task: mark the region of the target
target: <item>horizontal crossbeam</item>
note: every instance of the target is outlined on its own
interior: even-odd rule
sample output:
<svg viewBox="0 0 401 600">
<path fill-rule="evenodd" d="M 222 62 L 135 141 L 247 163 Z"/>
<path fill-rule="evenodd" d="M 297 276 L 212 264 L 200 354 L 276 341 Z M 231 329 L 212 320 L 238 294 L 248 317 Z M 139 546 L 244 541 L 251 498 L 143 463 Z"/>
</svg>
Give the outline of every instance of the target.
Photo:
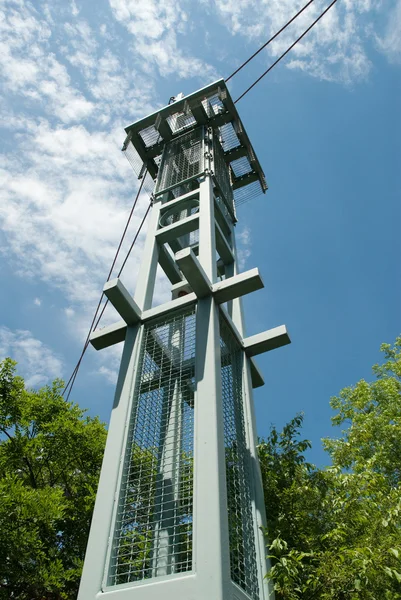
<svg viewBox="0 0 401 600">
<path fill-rule="evenodd" d="M 93 347 L 97 350 L 101 350 L 121 342 L 125 340 L 126 333 L 127 329 L 127 325 L 124 321 L 121 321 L 92 332 L 90 336 L 90 342 Z"/>
<path fill-rule="evenodd" d="M 197 213 L 195 214 L 180 220 L 170 225 L 163 227 L 156 232 L 156 237 L 157 241 L 161 244 L 165 243 L 192 232 L 199 228 L 199 214 Z"/>
<path fill-rule="evenodd" d="M 244 339 L 243 344 L 244 349 L 248 357 L 252 357 L 259 354 L 272 350 L 291 343 L 285 324 L 280 326 L 255 335 Z"/>
<path fill-rule="evenodd" d="M 128 325 L 133 325 L 139 322 L 141 318 L 141 311 L 128 291 L 122 283 L 120 279 L 116 278 L 107 282 L 104 286 L 103 291 L 106 296 L 122 318 Z"/>
<path fill-rule="evenodd" d="M 220 304 L 230 301 L 234 299 L 263 288 L 264 284 L 257 268 L 255 268 L 242 273 L 238 274 L 212 285 L 212 291 L 216 301 Z"/>
</svg>

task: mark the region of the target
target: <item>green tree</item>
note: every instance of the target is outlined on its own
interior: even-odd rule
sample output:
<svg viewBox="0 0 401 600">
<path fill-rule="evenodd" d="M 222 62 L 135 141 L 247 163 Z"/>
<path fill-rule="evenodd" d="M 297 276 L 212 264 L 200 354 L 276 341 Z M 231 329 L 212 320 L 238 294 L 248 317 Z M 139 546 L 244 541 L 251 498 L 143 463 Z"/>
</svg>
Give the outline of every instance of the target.
<svg viewBox="0 0 401 600">
<path fill-rule="evenodd" d="M 296 417 L 280 434 L 273 428 L 268 439 L 261 442 L 259 448 L 264 483 L 268 520 L 269 551 L 272 561 L 270 576 L 274 581 L 277 599 L 397 600 L 401 598 L 401 355 L 401 338 L 397 338 L 394 346 L 382 345 L 385 360 L 381 366 L 376 365 L 373 369 L 378 379 L 370 383 L 361 380 L 356 386 L 343 389 L 339 396 L 331 399 L 331 406 L 337 413 L 332 419 L 334 426 L 345 426 L 339 437 L 322 440 L 333 465 L 325 469 L 318 469 L 305 460 L 304 453 L 310 443 L 299 439 L 302 416 Z"/>
<path fill-rule="evenodd" d="M 21 600 L 44 599 L 48 600 L 75 599 L 85 551 L 106 436 L 105 426 L 96 418 L 87 417 L 77 405 L 65 401 L 61 395 L 62 382 L 58 381 L 37 391 L 25 389 L 24 380 L 15 374 L 15 363 L 9 358 L 0 363 L 0 598 L 5 600 L 16 599 Z"/>
</svg>

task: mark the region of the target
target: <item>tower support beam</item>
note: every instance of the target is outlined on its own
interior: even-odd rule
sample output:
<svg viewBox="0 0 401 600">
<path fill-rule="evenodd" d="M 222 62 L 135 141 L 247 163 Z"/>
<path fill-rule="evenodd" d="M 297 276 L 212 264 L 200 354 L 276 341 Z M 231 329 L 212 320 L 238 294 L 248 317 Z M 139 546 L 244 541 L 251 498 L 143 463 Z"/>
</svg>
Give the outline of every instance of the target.
<svg viewBox="0 0 401 600">
<path fill-rule="evenodd" d="M 78 600 L 255 600 L 274 600 L 274 593 L 267 583 L 266 544 L 262 530 L 266 526 L 262 484 L 257 455 L 252 389 L 265 383 L 252 357 L 290 342 L 285 326 L 249 337 L 245 335 L 241 297 L 264 287 L 258 268 L 239 273 L 235 240 L 236 200 L 255 188 L 266 191 L 263 173 L 223 80 L 165 107 L 127 128 L 123 149 L 134 163 L 137 157 L 156 181 L 147 234 L 133 298 L 119 279 L 106 282 L 103 292 L 123 320 L 91 333 L 90 342 L 97 350 L 124 341 L 124 348 Z M 157 267 L 161 266 L 171 284 L 172 300 L 154 305 Z"/>
</svg>

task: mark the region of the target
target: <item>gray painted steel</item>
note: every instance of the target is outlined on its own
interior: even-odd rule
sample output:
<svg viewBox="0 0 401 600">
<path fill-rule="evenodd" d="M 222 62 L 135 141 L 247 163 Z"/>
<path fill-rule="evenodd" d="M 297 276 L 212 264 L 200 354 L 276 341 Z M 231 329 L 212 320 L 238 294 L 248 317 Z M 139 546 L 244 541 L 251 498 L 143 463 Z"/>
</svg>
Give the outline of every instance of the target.
<svg viewBox="0 0 401 600">
<path fill-rule="evenodd" d="M 256 448 L 257 441 L 251 388 L 263 385 L 263 379 L 251 356 L 289 342 L 288 334 L 283 327 L 245 339 L 241 296 L 264 287 L 257 268 L 240 274 L 237 265 L 234 227 L 236 219 L 231 186 L 243 184 L 240 161 L 254 153 L 224 84 L 220 81 L 129 127 L 125 148 L 131 143 L 139 148 L 146 160 L 163 152 L 152 210 L 134 298 L 130 296 L 120 280 L 109 281 L 103 290 L 123 320 L 92 334 L 91 343 L 97 350 L 124 340 L 124 348 L 78 600 L 109 598 L 147 600 L 274 600 L 274 594 L 266 579 L 266 542 L 261 529 L 265 524 L 263 489 Z M 173 300 L 152 307 L 157 267 L 161 266 L 172 284 Z M 215 134 L 223 130 L 227 138 L 224 152 Z M 240 140 L 243 146 L 235 148 L 230 140 Z M 234 179 L 228 165 L 238 169 Z M 254 158 L 255 174 L 262 172 Z"/>
</svg>

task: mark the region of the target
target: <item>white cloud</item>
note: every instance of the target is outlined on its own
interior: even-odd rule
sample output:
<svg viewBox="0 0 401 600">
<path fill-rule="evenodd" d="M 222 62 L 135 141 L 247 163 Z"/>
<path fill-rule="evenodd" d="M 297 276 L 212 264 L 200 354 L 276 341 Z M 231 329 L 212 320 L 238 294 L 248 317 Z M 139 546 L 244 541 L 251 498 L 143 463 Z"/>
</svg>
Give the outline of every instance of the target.
<svg viewBox="0 0 401 600">
<path fill-rule="evenodd" d="M 114 19 L 86 22 L 75 1 L 51 5 L 52 14 L 34 2 L 0 0 L 6 11 L 0 11 L 0 71 L 6 100 L 3 105 L 3 123 L 10 149 L 0 162 L 0 224 L 8 246 L 4 258 L 12 262 L 17 275 L 38 279 L 63 293 L 65 308 L 59 307 L 67 333 L 80 339 L 85 337 L 133 200 L 137 182 L 120 150 L 124 125 L 153 111 L 157 105 L 155 75 L 186 77 L 196 74 L 205 80 L 216 77 L 215 70 L 202 59 L 203 49 L 191 50 L 191 3 L 187 0 L 109 0 Z M 288 68 L 301 69 L 320 78 L 350 81 L 366 76 L 370 65 L 363 46 L 363 17 L 367 17 L 381 4 L 374 0 L 343 0 L 342 7 L 326 16 L 311 36 L 296 48 L 287 62 Z M 208 0 L 208 10 L 214 7 L 232 35 L 242 35 L 255 44 L 282 25 L 300 6 L 293 0 Z M 141 258 L 145 227 L 123 275 L 123 282 L 132 293 Z M 119 348 L 99 354 L 99 373 L 114 382 Z M 139 204 L 122 250 L 122 261 L 149 200 L 144 196 Z M 249 229 L 244 229 L 238 239 L 241 268 L 250 256 L 251 240 Z M 27 332 L 8 334 L 7 348 L 22 350 L 22 342 L 31 339 Z M 294 27 L 284 39 L 271 46 L 271 54 L 276 57 L 296 36 L 298 29 Z M 387 35 L 380 39 L 389 56 L 397 46 L 397 38 L 390 27 Z M 169 299 L 169 286 L 159 273 L 156 291 L 157 301 Z M 297 27 L 303 27 L 310 23 L 318 9 L 313 9 Z M 116 320 L 112 310 L 106 310 L 104 322 Z M 124 40 L 116 33 L 121 24 L 128 32 Z M 31 343 L 31 355 L 37 345 Z"/>
<path fill-rule="evenodd" d="M 18 371 L 25 379 L 26 385 L 30 387 L 36 387 L 49 383 L 55 378 L 61 377 L 63 369 L 62 361 L 54 354 L 52 350 L 32 335 L 31 331 L 21 330 L 12 331 L 6 327 L 0 327 L 0 359 L 10 357 L 18 362 Z"/>
<path fill-rule="evenodd" d="M 382 0 L 347 0 L 337 3 L 302 40 L 293 49 L 285 61 L 287 68 L 299 69 L 321 79 L 349 83 L 366 78 L 371 68 L 371 63 L 367 55 L 366 48 L 367 25 L 374 19 L 376 11 L 382 6 Z M 214 8 L 232 35 L 241 35 L 259 44 L 265 41 L 285 24 L 301 7 L 304 3 L 297 0 L 206 0 L 210 7 Z M 296 39 L 319 15 L 330 3 L 319 0 L 306 9 L 264 52 L 266 62 L 271 62 L 285 51 Z"/>
<path fill-rule="evenodd" d="M 71 84 L 70 77 L 64 65 L 59 62 L 54 54 L 47 49 L 52 34 L 48 22 L 36 16 L 35 12 L 25 5 L 20 5 L 18 9 L 8 6 L 7 10 L 0 15 L 0 73 L 5 90 L 10 93 L 19 95 L 32 102 L 33 107 L 40 106 L 43 110 L 56 116 L 63 122 L 67 123 L 85 118 L 93 111 L 93 103 L 89 101 L 76 89 Z"/>
<path fill-rule="evenodd" d="M 107 367 L 103 366 L 102 365 L 99 369 L 99 374 L 106 378 L 106 379 L 110 384 L 115 385 L 117 381 L 118 373 L 118 371 L 114 369 L 111 369 Z"/>
<path fill-rule="evenodd" d="M 77 5 L 75 1 L 76 0 L 72 0 L 71 3 L 71 11 L 72 15 L 76 17 L 79 14 L 80 10 Z"/>
<path fill-rule="evenodd" d="M 66 55 L 70 63 L 74 66 L 81 69 L 87 77 L 91 76 L 92 71 L 96 69 L 96 54 L 98 46 L 94 33 L 88 23 L 83 20 L 78 21 L 64 23 L 64 31 L 67 35 L 66 46 L 61 48 L 62 52 Z"/>
<path fill-rule="evenodd" d="M 123 125 L 155 109 L 153 82 L 128 68 L 128 62 L 105 47 L 100 49 L 92 28 L 76 14 L 71 22 L 69 12 L 63 20 L 40 14 L 30 3 L 5 1 L 7 12 L 0 17 L 1 44 L 0 49 L 3 82 L 11 100 L 3 105 L 3 125 L 12 143 L 11 150 L 0 158 L 1 195 L 0 208 L 0 223 L 7 245 L 4 257 L 13 264 L 17 276 L 36 278 L 62 291 L 66 300 L 75 307 L 63 310 L 69 322 L 65 326 L 70 335 L 81 338 L 85 337 L 133 200 L 137 181 L 120 150 L 124 135 Z M 130 225 L 116 270 L 121 264 L 147 206 L 148 198 L 143 194 Z M 123 281 L 132 291 L 141 256 L 145 226 L 127 266 Z M 56 50 L 85 76 L 80 85 L 87 88 L 87 97 L 76 87 L 79 78 L 73 76 L 52 49 Z M 165 291 L 159 277 L 157 296 L 162 298 Z M 40 116 L 27 116 L 32 112 L 33 102 Z M 23 104 L 14 103 L 14 97 L 23 100 Z M 105 320 L 114 318 L 107 310 Z M 72 125 L 73 120 L 81 120 L 81 125 Z M 56 39 L 62 41 L 57 47 L 52 43 Z M 83 124 L 90 114 L 90 125 Z M 122 121 L 123 113 L 130 116 Z"/>
<path fill-rule="evenodd" d="M 390 62 L 397 63 L 401 63 L 401 0 L 398 0 L 395 4 L 393 8 L 388 11 L 388 20 L 385 32 L 382 37 L 378 36 L 376 37 L 379 48 L 382 51 L 386 54 Z"/>
<path fill-rule="evenodd" d="M 0 171 L 1 192 L 0 213 L 0 224 L 7 241 L 7 259 L 12 261 L 17 275 L 38 279 L 62 291 L 67 301 L 74 305 L 74 309 L 67 308 L 65 314 L 70 319 L 74 318 L 74 327 L 67 328 L 71 336 L 85 337 L 133 201 L 136 182 L 135 177 L 120 150 L 121 137 L 119 131 L 90 133 L 84 126 L 52 127 L 45 120 L 38 123 L 30 122 L 23 135 L 18 138 L 14 156 L 6 159 Z M 145 225 L 123 274 L 123 281 L 130 291 L 134 290 L 146 229 Z M 116 273 L 123 260 L 149 203 L 147 195 L 143 194 L 137 206 L 116 266 Z M 159 275 L 157 294 L 158 301 L 168 297 L 168 288 Z M 111 320 L 116 319 L 108 313 Z"/>
<path fill-rule="evenodd" d="M 111 8 L 117 20 L 121 22 L 133 36 L 133 56 L 138 55 L 151 74 L 155 69 L 163 76 L 174 74 L 181 78 L 195 76 L 210 80 L 217 78 L 215 68 L 200 58 L 194 57 L 189 50 L 186 52 L 182 50 L 182 44 L 186 42 L 184 37 L 180 35 L 188 32 L 189 17 L 179 0 L 109 0 Z"/>
<path fill-rule="evenodd" d="M 34 304 L 37 306 L 41 306 L 42 302 L 40 298 L 36 297 L 34 300 Z"/>
<path fill-rule="evenodd" d="M 241 270 L 245 268 L 247 262 L 251 255 L 251 232 L 250 227 L 246 226 L 236 234 L 238 263 Z"/>
<path fill-rule="evenodd" d="M 99 133 L 90 133 L 82 126 L 66 128 L 52 128 L 47 122 L 42 122 L 25 134 L 20 144 L 27 149 L 22 158 L 20 153 L 0 171 L 3 200 L 0 206 L 0 221 L 21 274 L 37 277 L 60 288 L 72 302 L 80 302 L 94 306 L 128 214 L 134 180 L 133 174 L 117 146 L 113 134 Z M 137 227 L 147 203 L 144 197 L 132 224 L 132 231 Z"/>
</svg>

